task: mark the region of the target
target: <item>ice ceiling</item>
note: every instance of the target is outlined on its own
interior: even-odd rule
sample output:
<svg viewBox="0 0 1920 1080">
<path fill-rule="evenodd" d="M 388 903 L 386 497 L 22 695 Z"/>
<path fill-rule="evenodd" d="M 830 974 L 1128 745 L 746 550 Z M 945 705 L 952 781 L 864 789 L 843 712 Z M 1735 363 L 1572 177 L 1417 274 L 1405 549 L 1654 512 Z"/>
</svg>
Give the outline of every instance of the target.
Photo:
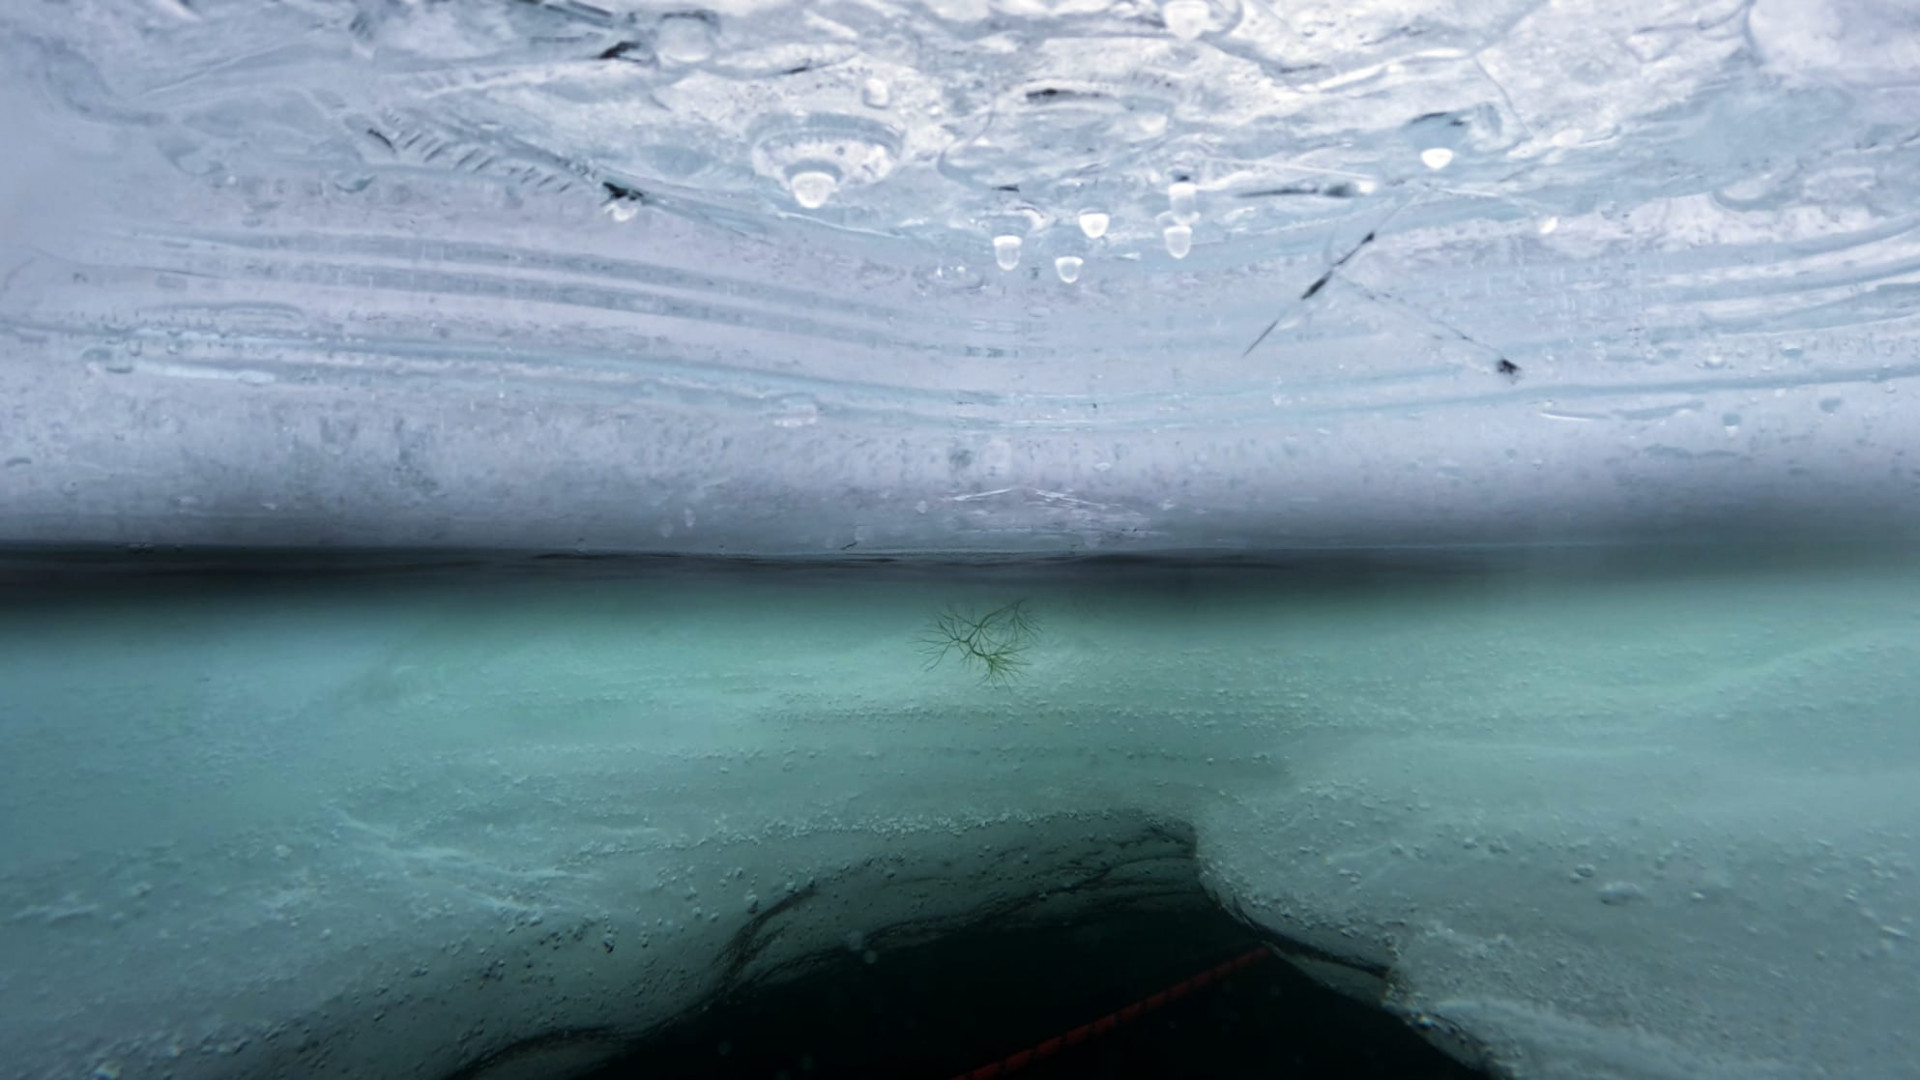
<svg viewBox="0 0 1920 1080">
<path fill-rule="evenodd" d="M 36 399 L 0 482 L 24 538 L 553 544 L 682 550 L 1045 549 L 1591 538 L 1782 523 L 1911 524 L 1914 353 L 1920 130 L 1920 22 L 1908 6 L 1873 0 L 1658 3 L 969 0 L 672 5 L 609 1 L 81 0 L 11 5 L 1 18 L 18 156 L 0 175 L 8 200 L 0 323 L 12 341 L 7 390 Z"/>
<path fill-rule="evenodd" d="M 1906 201 L 1882 174 L 1912 130 L 1913 21 L 1894 12 L 1788 3 L 1402 3 L 1291 5 L 1174 0 L 1147 2 L 734 3 L 705 8 L 573 2 L 385 3 L 269 5 L 106 5 L 77 21 L 96 77 L 184 127 L 175 155 L 185 169 L 252 151 L 342 169 L 341 188 L 394 161 L 526 182 L 603 184 L 634 199 L 754 219 L 791 213 L 837 226 L 918 238 L 963 258 L 985 256 L 992 238 L 1012 236 L 1039 255 L 1104 261 L 1183 256 L 1178 230 L 1238 261 L 1306 226 L 1382 219 L 1424 201 L 1452 218 L 1525 219 L 1541 237 L 1567 219 L 1647 205 L 1696 222 L 1666 235 L 1624 222 L 1566 247 L 1643 237 L 1654 251 L 1711 242 L 1789 241 L 1871 221 Z M 1779 212 L 1813 204 L 1825 211 L 1812 221 Z"/>
</svg>

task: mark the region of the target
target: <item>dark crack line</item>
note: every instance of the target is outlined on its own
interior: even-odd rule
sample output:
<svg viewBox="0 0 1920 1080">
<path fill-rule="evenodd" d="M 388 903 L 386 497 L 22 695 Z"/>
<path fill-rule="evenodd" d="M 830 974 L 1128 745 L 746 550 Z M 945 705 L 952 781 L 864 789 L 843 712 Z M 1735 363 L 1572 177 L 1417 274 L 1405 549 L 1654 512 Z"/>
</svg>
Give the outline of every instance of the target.
<svg viewBox="0 0 1920 1080">
<path fill-rule="evenodd" d="M 1365 297 L 1377 303 L 1392 305 L 1415 318 L 1429 325 L 1428 334 L 1439 340 L 1455 339 L 1492 356 L 1496 361 L 1496 371 L 1510 377 L 1517 377 L 1521 369 L 1504 355 L 1502 351 L 1473 336 L 1451 323 L 1411 304 L 1390 293 L 1351 283 Z"/>
<path fill-rule="evenodd" d="M 583 1043 L 625 1042 L 611 1026 L 584 1026 L 557 1029 L 519 1040 L 483 1055 L 450 1073 L 444 1075 L 441 1080 L 477 1080 L 501 1066 L 510 1066 L 519 1058 L 522 1064 L 533 1055 L 552 1050 L 563 1049 Z M 509 1067 L 505 1072 L 515 1071 Z"/>
<path fill-rule="evenodd" d="M 1297 302 L 1303 303 L 1310 300 L 1325 288 L 1340 270 L 1365 248 L 1377 239 L 1379 231 L 1385 228 L 1411 201 L 1394 207 L 1355 244 L 1336 260 L 1300 294 Z M 1284 311 L 1276 316 L 1242 352 L 1241 359 L 1245 358 L 1264 342 L 1288 313 Z"/>
<path fill-rule="evenodd" d="M 722 951 L 723 969 L 721 984 L 731 990 L 738 986 L 746 969 L 780 934 L 779 926 L 764 935 L 760 932 L 775 917 L 811 898 L 818 891 L 818 882 L 814 882 L 786 895 L 757 914 L 733 934 Z"/>
</svg>

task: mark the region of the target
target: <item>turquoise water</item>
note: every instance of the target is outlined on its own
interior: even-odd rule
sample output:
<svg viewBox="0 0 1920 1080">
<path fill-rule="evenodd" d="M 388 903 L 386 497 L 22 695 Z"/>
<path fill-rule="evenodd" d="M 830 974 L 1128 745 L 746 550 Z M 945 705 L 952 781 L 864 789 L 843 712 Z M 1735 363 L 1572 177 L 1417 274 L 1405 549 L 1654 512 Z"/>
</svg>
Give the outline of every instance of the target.
<svg viewBox="0 0 1920 1080">
<path fill-rule="evenodd" d="M 1146 835 L 1180 835 L 1186 872 L 1263 933 L 1359 971 L 1392 971 L 1391 1007 L 1508 1064 L 1654 1061 L 1761 1075 L 1816 1060 L 1873 1064 L 1905 1049 L 1896 1012 L 1920 993 L 1907 938 L 1920 905 L 1912 815 L 1920 798 L 1920 599 L 1913 565 L 1852 551 L 1506 549 L 1304 557 L 1234 563 L 1146 562 L 766 564 L 652 559 L 170 557 L 14 562 L 0 615 L 2 1044 L 22 1048 L 30 1075 L 185 1060 L 207 1076 L 291 1061 L 287 1026 L 326 1031 L 334 1062 L 404 1056 L 451 1073 L 493 1044 L 554 1023 L 639 1033 L 710 994 L 727 940 L 791 894 L 781 933 L 753 962 L 777 965 L 910 924 L 941 926 L 1033 893 Z M 1018 600 L 1035 621 L 1018 672 L 996 684 L 952 656 L 930 669 L 921 642 L 944 613 L 981 614 Z"/>
</svg>

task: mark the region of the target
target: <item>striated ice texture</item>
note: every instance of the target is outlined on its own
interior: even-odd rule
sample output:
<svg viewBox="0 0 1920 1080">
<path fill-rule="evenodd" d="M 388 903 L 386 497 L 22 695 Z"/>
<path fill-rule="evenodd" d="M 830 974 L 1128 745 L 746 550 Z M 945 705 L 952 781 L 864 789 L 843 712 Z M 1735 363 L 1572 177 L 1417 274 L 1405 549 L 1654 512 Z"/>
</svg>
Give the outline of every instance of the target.
<svg viewBox="0 0 1920 1080">
<path fill-rule="evenodd" d="M 1624 538 L 1810 528 L 1872 536 L 1914 525 L 1920 424 L 1913 397 L 1920 154 L 1915 14 L 1893 0 L 1559 3 L 1010 0 L 723 2 L 692 8 L 619 0 L 474 3 L 77 0 L 9 5 L 0 20 L 7 154 L 0 277 L 6 528 L 14 539 L 520 545 L 716 553 L 939 549 L 1061 551 Z M 800 399 L 818 422 L 786 422 Z"/>
<path fill-rule="evenodd" d="M 798 597 L 721 582 L 203 594 L 145 584 L 88 604 L 8 593 L 0 655 L 0 1048 L 24 1077 L 559 1076 L 757 970 L 718 959 L 787 895 L 798 913 L 764 963 L 796 962 L 870 923 L 946 925 L 1129 844 L 1187 859 L 1212 891 L 1325 978 L 1404 1013 L 1442 1044 L 1525 1077 L 1899 1076 L 1912 1069 L 1915 978 L 1914 573 L 1839 557 L 1903 549 L 1920 519 L 1920 14 L 1905 0 L 711 0 L 14 0 L 0 14 L 0 543 L 570 549 L 706 555 L 1063 554 L 1652 541 L 1692 545 L 1684 570 L 1317 595 L 1160 579 L 1151 598 L 1060 583 L 794 579 Z M 1030 678 L 996 696 L 899 651 L 955 588 L 984 603 L 1029 591 L 1050 628 Z M 1722 543 L 1809 542 L 1826 560 L 1708 573 Z M 884 852 L 946 874 L 939 889 L 888 892 Z"/>
</svg>

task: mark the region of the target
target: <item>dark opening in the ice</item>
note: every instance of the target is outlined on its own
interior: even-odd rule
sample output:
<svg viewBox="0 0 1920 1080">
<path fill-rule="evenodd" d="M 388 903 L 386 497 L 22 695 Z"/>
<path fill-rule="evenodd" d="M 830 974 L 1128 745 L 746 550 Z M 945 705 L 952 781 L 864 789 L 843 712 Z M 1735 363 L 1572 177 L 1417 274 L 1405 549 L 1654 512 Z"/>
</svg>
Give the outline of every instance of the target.
<svg viewBox="0 0 1920 1080">
<path fill-rule="evenodd" d="M 644 1078 L 961 1077 L 1131 1006 L 1261 945 L 1247 927 L 1211 905 L 1181 910 L 1135 910 L 1071 922 L 976 926 L 926 943 L 890 952 L 845 952 L 800 977 L 773 986 L 745 988 L 670 1026 L 592 1075 L 593 1080 Z M 1252 964 L 1005 1075 L 1028 1077 L 1468 1078 L 1486 1075 L 1444 1056 L 1395 1016 L 1331 991 L 1276 957 Z"/>
</svg>

